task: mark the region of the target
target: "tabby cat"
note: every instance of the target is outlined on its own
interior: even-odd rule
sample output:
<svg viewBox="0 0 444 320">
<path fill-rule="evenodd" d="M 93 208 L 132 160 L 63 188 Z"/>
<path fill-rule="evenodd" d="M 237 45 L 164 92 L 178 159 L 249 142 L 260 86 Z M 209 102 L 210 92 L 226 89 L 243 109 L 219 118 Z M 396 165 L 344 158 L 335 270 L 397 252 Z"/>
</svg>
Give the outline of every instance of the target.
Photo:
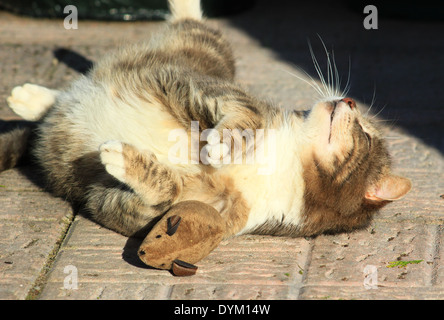
<svg viewBox="0 0 444 320">
<path fill-rule="evenodd" d="M 349 231 L 366 226 L 382 206 L 405 195 L 411 188 L 410 180 L 390 173 L 390 158 L 383 138 L 373 123 L 360 113 L 354 100 L 340 95 L 327 97 L 315 104 L 307 114 L 282 109 L 253 97 L 234 82 L 235 69 L 232 51 L 220 32 L 212 29 L 203 22 L 199 0 L 170 0 L 171 18 L 163 32 L 148 41 L 122 48 L 106 56 L 67 89 L 60 91 L 29 84 L 14 88 L 8 102 L 10 107 L 37 129 L 21 128 L 0 137 L 0 147 L 5 150 L 0 161 L 3 170 L 13 166 L 24 151 L 23 145 L 28 141 L 32 156 L 42 170 L 48 185 L 55 194 L 82 206 L 92 219 L 106 227 L 127 236 L 142 236 L 175 203 L 185 200 L 198 200 L 215 207 L 227 223 L 227 237 L 247 233 L 296 236 L 311 236 L 326 232 L 330 233 Z M 182 150 L 185 145 L 185 161 L 177 161 L 172 150 Z M 240 161 L 234 162 L 235 146 L 238 141 L 244 142 L 240 145 Z M 259 153 L 259 149 L 265 152 L 263 157 L 254 157 L 247 163 L 249 155 Z M 36 135 L 32 140 L 27 139 L 31 131 Z M 270 170 L 260 170 L 271 163 Z"/>
</svg>

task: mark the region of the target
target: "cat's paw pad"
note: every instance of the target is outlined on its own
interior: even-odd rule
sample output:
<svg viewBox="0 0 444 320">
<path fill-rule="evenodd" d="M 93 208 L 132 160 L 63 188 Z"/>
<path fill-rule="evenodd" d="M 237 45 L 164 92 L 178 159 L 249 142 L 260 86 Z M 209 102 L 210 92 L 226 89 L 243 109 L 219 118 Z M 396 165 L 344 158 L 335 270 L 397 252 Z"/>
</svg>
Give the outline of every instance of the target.
<svg viewBox="0 0 444 320">
<path fill-rule="evenodd" d="M 123 152 L 123 144 L 118 141 L 109 141 L 102 144 L 99 148 L 100 154 L 100 158 L 102 163 L 105 167 L 106 171 L 120 181 L 125 183 L 125 162 Z"/>
<path fill-rule="evenodd" d="M 53 105 L 55 102 L 56 91 L 40 86 L 32 84 L 25 84 L 22 86 L 18 86 L 13 89 L 10 97 L 7 98 L 7 102 L 10 108 L 17 114 L 26 120 L 33 121 L 39 120 L 52 104 Z"/>
</svg>

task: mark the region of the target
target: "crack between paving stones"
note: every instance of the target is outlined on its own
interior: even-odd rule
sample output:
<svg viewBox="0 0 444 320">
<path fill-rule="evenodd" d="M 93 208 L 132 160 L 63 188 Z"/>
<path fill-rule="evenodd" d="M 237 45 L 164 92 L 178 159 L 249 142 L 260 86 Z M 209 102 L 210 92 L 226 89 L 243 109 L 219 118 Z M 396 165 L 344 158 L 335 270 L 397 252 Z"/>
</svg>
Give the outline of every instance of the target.
<svg viewBox="0 0 444 320">
<path fill-rule="evenodd" d="M 37 300 L 43 291 L 47 281 L 48 276 L 52 269 L 57 257 L 61 247 L 63 244 L 73 224 L 75 218 L 75 214 L 71 212 L 63 218 L 61 223 L 64 225 L 61 232 L 60 236 L 55 243 L 53 248 L 48 255 L 45 263 L 36 279 L 29 290 L 25 299 L 28 300 Z"/>
<path fill-rule="evenodd" d="M 432 254 L 432 269 L 431 273 L 430 284 L 432 287 L 435 286 L 438 278 L 439 261 L 441 245 L 440 240 L 440 236 L 444 228 L 443 224 L 438 226 L 436 226 L 435 231 L 433 236 L 434 244 Z"/>
<path fill-rule="evenodd" d="M 307 285 L 307 280 L 309 271 L 311 264 L 313 251 L 315 246 L 315 239 L 313 238 L 309 240 L 309 244 L 307 252 L 305 264 L 304 263 L 303 269 L 302 280 L 301 278 L 300 282 L 297 287 L 297 300 L 301 300 L 304 293 L 304 289 Z"/>
</svg>

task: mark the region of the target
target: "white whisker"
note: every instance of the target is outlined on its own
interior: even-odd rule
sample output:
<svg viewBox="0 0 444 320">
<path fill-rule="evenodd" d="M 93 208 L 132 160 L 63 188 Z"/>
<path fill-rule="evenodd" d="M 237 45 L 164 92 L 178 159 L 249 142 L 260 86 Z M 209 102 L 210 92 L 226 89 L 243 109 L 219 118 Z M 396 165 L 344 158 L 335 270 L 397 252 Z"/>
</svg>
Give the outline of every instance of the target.
<svg viewBox="0 0 444 320">
<path fill-rule="evenodd" d="M 325 79 L 319 64 L 314 54 L 313 49 L 309 40 L 308 41 L 309 48 L 313 63 L 315 67 L 316 71 L 325 90 L 324 97 L 328 96 L 329 92 L 328 87 L 325 81 Z"/>
<path fill-rule="evenodd" d="M 367 110 L 367 111 L 364 116 L 364 117 L 368 117 L 369 114 L 372 108 L 373 107 L 376 100 L 376 85 L 374 85 L 374 89 L 372 99 L 368 109 Z"/>
<path fill-rule="evenodd" d="M 311 75 L 301 68 L 294 66 L 297 70 L 305 75 L 308 79 L 308 80 L 286 69 L 282 69 L 287 73 L 306 83 L 310 86 L 319 94 L 321 99 L 339 99 L 345 97 L 348 93 L 350 89 L 351 69 L 351 59 L 349 56 L 349 61 L 347 81 L 343 90 L 341 88 L 341 79 L 338 68 L 336 63 L 333 48 L 330 52 L 319 34 L 318 37 L 322 45 L 326 55 L 327 60 L 326 63 L 326 78 L 317 59 L 310 41 L 310 39 L 307 39 L 309 50 L 315 70 L 320 81 L 316 81 Z"/>
<path fill-rule="evenodd" d="M 333 95 L 332 89 L 333 89 L 332 85 L 333 85 L 332 81 L 333 77 L 332 72 L 333 74 L 332 67 L 332 66 L 330 58 L 330 54 L 327 49 L 325 44 L 319 34 L 318 35 L 318 36 L 324 49 L 326 55 L 327 61 L 327 76 L 328 92 L 330 96 Z"/>
<path fill-rule="evenodd" d="M 374 115 L 373 115 L 371 119 L 375 119 L 385 108 L 387 105 L 386 104 L 380 109 L 382 110 L 380 110 Z"/>
<path fill-rule="evenodd" d="M 336 89 L 334 93 L 333 91 L 334 87 L 333 73 L 332 62 L 331 64 L 330 54 L 324 42 L 318 33 L 318 36 L 324 49 L 327 59 L 327 78 L 328 90 L 328 94 L 331 96 L 336 95 Z"/>
<path fill-rule="evenodd" d="M 394 122 L 398 120 L 395 119 L 373 119 L 372 121 L 377 123 L 380 122 Z"/>
<path fill-rule="evenodd" d="M 351 78 L 351 58 L 349 55 L 349 61 L 348 72 L 347 81 L 345 87 L 344 86 L 343 96 L 347 96 L 347 95 L 349 91 L 351 86 L 350 82 Z"/>
<path fill-rule="evenodd" d="M 320 87 L 319 86 L 309 74 L 302 70 L 305 74 L 307 76 L 308 76 L 311 81 L 311 82 L 285 69 L 282 68 L 280 69 L 291 75 L 303 81 L 307 84 L 311 86 L 320 96 L 321 97 L 323 97 L 323 93 Z"/>
<path fill-rule="evenodd" d="M 332 51 L 332 58 L 334 66 L 335 78 L 336 83 L 335 85 L 336 89 L 335 91 L 335 95 L 338 96 L 340 95 L 340 89 L 341 83 L 340 79 L 339 74 L 335 60 L 334 53 L 333 49 Z"/>
<path fill-rule="evenodd" d="M 315 69 L 319 77 L 323 87 L 325 91 L 324 98 L 336 98 L 343 97 L 347 95 L 350 89 L 351 61 L 349 56 L 349 66 L 348 71 L 347 82 L 343 90 L 341 90 L 341 80 L 334 56 L 334 52 L 333 48 L 330 53 L 325 43 L 318 33 L 318 37 L 324 49 L 327 59 L 326 64 L 327 62 L 327 78 L 326 80 L 322 71 L 319 63 L 317 60 L 310 42 L 308 38 L 308 45 Z"/>
</svg>

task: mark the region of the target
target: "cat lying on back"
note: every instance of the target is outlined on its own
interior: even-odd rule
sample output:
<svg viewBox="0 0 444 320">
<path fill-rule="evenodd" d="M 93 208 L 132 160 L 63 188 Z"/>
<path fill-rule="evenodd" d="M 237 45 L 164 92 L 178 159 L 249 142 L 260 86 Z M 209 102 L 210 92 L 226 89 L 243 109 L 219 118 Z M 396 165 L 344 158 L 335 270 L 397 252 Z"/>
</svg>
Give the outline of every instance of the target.
<svg viewBox="0 0 444 320">
<path fill-rule="evenodd" d="M 15 88 L 8 102 L 11 108 L 26 120 L 35 121 L 36 136 L 30 146 L 33 157 L 42 169 L 48 185 L 55 194 L 83 206 L 94 220 L 106 227 L 128 236 L 142 236 L 175 203 L 185 200 L 199 200 L 216 208 L 226 222 L 227 236 L 249 233 L 296 236 L 311 236 L 326 232 L 343 232 L 365 227 L 377 211 L 388 202 L 399 199 L 411 189 L 411 182 L 390 172 L 390 158 L 383 138 L 372 122 L 363 116 L 352 99 L 341 96 L 330 97 L 315 104 L 308 115 L 275 107 L 248 94 L 234 82 L 235 67 L 231 48 L 222 35 L 204 24 L 198 0 L 171 0 L 172 19 L 162 33 L 149 41 L 120 49 L 99 61 L 90 72 L 73 83 L 69 89 L 58 91 L 30 84 Z M 273 170 L 266 174 L 259 174 L 262 163 L 256 162 L 237 164 L 229 161 L 234 149 L 235 131 L 255 134 L 253 147 L 241 146 L 241 161 L 262 145 L 274 159 Z M 0 146 L 10 152 L 2 155 L 3 169 L 12 166 L 24 148 L 30 130 L 20 128 L 0 139 Z M 177 142 L 170 135 L 178 130 L 187 136 L 186 162 L 171 162 L 171 152 Z M 197 125 L 198 136 L 193 135 L 193 125 Z M 197 143 L 198 151 L 187 148 Z M 262 132 L 263 139 L 259 139 L 257 132 Z"/>
</svg>

